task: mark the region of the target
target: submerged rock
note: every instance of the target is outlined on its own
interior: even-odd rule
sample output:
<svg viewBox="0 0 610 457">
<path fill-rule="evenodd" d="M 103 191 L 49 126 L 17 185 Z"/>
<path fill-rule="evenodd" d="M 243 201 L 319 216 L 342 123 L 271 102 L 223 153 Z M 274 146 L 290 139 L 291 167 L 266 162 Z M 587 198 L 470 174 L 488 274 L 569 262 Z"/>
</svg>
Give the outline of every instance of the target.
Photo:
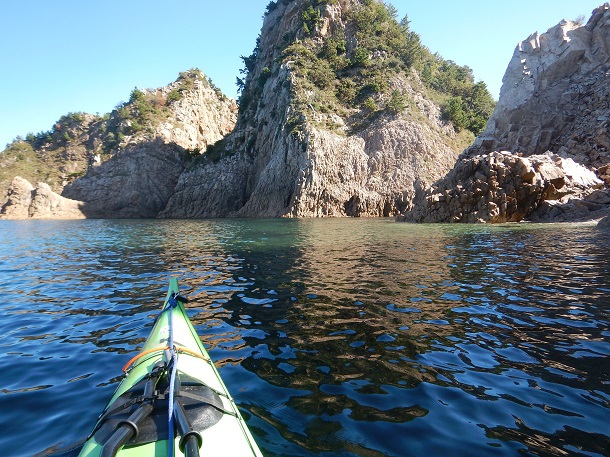
<svg viewBox="0 0 610 457">
<path fill-rule="evenodd" d="M 599 222 L 597 226 L 598 228 L 606 230 L 610 230 L 610 216 L 607 216 L 602 219 Z"/>
</svg>

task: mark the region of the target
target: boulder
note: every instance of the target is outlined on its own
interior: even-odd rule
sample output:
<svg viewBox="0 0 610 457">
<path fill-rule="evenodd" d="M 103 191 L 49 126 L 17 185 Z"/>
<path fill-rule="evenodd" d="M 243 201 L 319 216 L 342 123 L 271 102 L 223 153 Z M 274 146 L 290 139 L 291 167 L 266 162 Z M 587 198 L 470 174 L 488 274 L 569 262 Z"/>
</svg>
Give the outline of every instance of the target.
<svg viewBox="0 0 610 457">
<path fill-rule="evenodd" d="M 0 218 L 7 219 L 27 219 L 29 216 L 29 209 L 32 199 L 32 194 L 34 190 L 34 186 L 30 182 L 23 178 L 16 176 L 12 181 L 7 191 L 7 199 L 0 209 Z"/>
<path fill-rule="evenodd" d="M 86 217 L 81 210 L 83 202 L 67 199 L 53 192 L 49 185 L 44 183 L 38 183 L 36 188 L 28 181 L 20 177 L 15 177 L 12 182 L 9 188 L 7 201 L 0 209 L 0 218 L 7 219 L 80 219 Z"/>
<path fill-rule="evenodd" d="M 520 221 L 529 217 L 544 219 L 558 214 L 552 211 L 556 206 L 555 201 L 562 203 L 571 202 L 573 207 L 578 207 L 580 212 L 602 209 L 603 204 L 599 205 L 594 201 L 583 200 L 586 196 L 603 187 L 602 181 L 597 178 L 594 173 L 570 159 L 566 159 L 549 152 L 545 154 L 526 157 L 506 151 L 502 151 L 478 156 L 463 156 L 448 175 L 434 184 L 431 189 L 419 193 L 414 206 L 401 220 L 417 222 L 490 222 L 495 223 Z M 541 207 L 546 209 L 546 216 L 541 213 L 535 214 Z M 600 202 L 605 197 L 599 196 Z"/>
</svg>

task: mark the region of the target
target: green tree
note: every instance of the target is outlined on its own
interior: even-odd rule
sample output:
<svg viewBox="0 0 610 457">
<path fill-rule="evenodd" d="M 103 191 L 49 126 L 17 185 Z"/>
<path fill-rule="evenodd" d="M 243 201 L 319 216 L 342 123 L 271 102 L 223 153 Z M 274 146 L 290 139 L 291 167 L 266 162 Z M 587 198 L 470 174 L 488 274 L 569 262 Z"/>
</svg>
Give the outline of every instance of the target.
<svg viewBox="0 0 610 457">
<path fill-rule="evenodd" d="M 465 102 L 469 113 L 469 123 L 468 127 L 473 133 L 478 134 L 485 126 L 495 107 L 495 103 L 484 82 L 478 82 L 471 87 L 465 98 Z"/>
<path fill-rule="evenodd" d="M 366 67 L 369 62 L 369 54 L 367 49 L 362 47 L 358 47 L 355 51 L 353 57 L 351 61 L 353 66 L 358 67 Z"/>
<path fill-rule="evenodd" d="M 386 109 L 393 114 L 397 114 L 403 111 L 406 107 L 406 103 L 404 95 L 398 90 L 394 90 L 391 95 L 386 105 Z"/>
<path fill-rule="evenodd" d="M 145 97 L 144 93 L 141 91 L 136 87 L 137 88 L 134 88 L 130 94 L 129 103 L 134 103 L 143 101 Z"/>
<path fill-rule="evenodd" d="M 316 28 L 319 24 L 321 20 L 320 12 L 311 5 L 309 5 L 307 9 L 303 12 L 301 16 L 303 21 L 303 28 L 306 34 L 309 35 L 313 34 Z"/>
<path fill-rule="evenodd" d="M 454 127 L 459 131 L 464 129 L 468 127 L 469 123 L 467 114 L 465 109 L 465 105 L 461 97 L 451 97 L 447 103 L 444 112 L 444 116 L 453 123 Z"/>
</svg>

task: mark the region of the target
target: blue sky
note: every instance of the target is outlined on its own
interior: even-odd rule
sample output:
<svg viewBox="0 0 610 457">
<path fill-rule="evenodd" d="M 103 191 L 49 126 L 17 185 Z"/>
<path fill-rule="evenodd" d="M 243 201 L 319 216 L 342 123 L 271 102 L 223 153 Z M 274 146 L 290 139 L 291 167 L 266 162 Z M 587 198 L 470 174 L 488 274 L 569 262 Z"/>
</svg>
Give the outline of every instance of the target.
<svg viewBox="0 0 610 457">
<path fill-rule="evenodd" d="M 229 96 L 236 97 L 235 79 L 243 65 L 239 55 L 249 55 L 253 50 L 268 0 L 104 0 L 21 0 L 2 3 L 0 19 L 0 150 L 17 136 L 49 130 L 60 116 L 71 112 L 108 113 L 120 102 L 127 100 L 133 87 L 154 88 L 168 84 L 177 78 L 179 72 L 195 67 L 199 68 Z M 464 0 L 460 2 L 449 0 L 395 0 L 390 2 L 398 9 L 400 19 L 408 14 L 412 30 L 420 34 L 423 45 L 458 64 L 472 67 L 476 80 L 483 80 L 497 100 L 503 75 L 517 43 L 536 31 L 543 32 L 564 18 L 573 19 L 582 14 L 588 20 L 593 9 L 602 4 L 604 0 Z"/>
</svg>

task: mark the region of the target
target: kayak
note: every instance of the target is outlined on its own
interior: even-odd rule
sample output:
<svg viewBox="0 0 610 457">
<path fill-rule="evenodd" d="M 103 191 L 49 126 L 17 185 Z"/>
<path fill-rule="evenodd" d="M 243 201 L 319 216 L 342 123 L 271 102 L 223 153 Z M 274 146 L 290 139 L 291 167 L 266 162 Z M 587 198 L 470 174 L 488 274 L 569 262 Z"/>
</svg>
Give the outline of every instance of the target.
<svg viewBox="0 0 610 457">
<path fill-rule="evenodd" d="M 177 279 L 171 278 L 165 302 L 140 353 L 130 360 L 124 368 L 125 376 L 98 419 L 95 426 L 85 442 L 79 455 L 83 457 L 154 457 L 243 456 L 263 457 L 234 401 L 199 338 L 185 311 L 184 304 L 188 300 L 179 295 Z"/>
</svg>

